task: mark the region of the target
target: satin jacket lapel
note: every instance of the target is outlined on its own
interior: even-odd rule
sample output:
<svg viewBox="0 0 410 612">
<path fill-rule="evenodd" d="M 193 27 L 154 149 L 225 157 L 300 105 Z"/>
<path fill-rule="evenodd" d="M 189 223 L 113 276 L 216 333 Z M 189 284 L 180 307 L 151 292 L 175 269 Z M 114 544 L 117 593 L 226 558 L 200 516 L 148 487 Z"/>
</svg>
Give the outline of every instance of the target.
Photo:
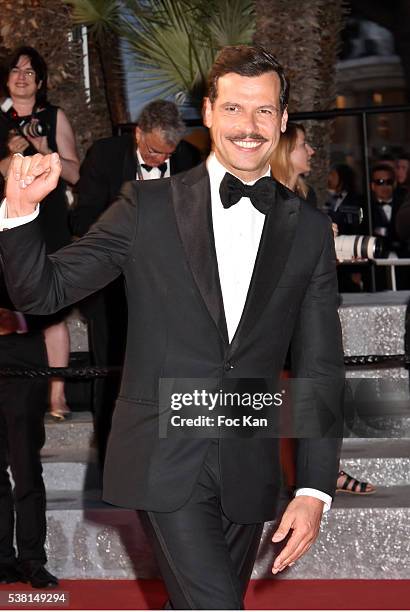
<svg viewBox="0 0 410 612">
<path fill-rule="evenodd" d="M 180 236 L 183 244 L 187 260 L 198 288 L 208 310 L 224 341 L 228 343 L 228 336 L 217 262 L 212 224 L 211 201 L 209 177 L 205 164 L 201 164 L 189 172 L 177 175 L 171 179 L 172 200 Z"/>
<path fill-rule="evenodd" d="M 285 267 L 293 241 L 297 224 L 300 201 L 298 197 L 291 195 L 291 192 L 281 193 L 281 189 L 277 188 L 275 202 L 266 218 L 245 305 L 240 322 L 231 343 L 231 353 L 235 350 L 242 338 L 246 337 L 261 317 L 272 295 Z"/>
</svg>

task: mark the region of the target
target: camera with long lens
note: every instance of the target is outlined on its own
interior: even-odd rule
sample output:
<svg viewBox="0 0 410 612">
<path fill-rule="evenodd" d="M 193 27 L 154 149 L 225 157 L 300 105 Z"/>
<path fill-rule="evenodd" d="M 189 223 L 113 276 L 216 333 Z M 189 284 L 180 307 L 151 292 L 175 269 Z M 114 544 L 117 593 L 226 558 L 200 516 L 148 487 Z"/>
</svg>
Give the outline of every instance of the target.
<svg viewBox="0 0 410 612">
<path fill-rule="evenodd" d="M 350 261 L 356 259 L 363 259 L 372 260 L 387 257 L 387 251 L 385 243 L 383 239 L 379 237 L 362 235 L 346 235 L 342 234 L 335 238 L 335 244 L 336 256 L 339 261 Z"/>
<path fill-rule="evenodd" d="M 335 210 L 325 210 L 333 223 L 336 223 L 341 234 L 356 234 L 360 233 L 360 229 L 363 219 L 363 209 L 355 204 L 353 205 L 344 202 Z"/>
</svg>

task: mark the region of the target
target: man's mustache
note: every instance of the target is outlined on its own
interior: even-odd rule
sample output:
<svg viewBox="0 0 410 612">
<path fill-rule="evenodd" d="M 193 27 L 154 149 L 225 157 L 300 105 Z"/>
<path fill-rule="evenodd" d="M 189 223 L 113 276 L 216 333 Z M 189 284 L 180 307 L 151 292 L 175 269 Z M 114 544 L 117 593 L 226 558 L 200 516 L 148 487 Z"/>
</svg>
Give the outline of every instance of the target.
<svg viewBox="0 0 410 612">
<path fill-rule="evenodd" d="M 258 133 L 241 133 L 243 134 L 230 135 L 226 136 L 227 139 L 232 141 L 237 140 L 245 140 L 249 139 L 258 141 L 262 142 L 266 142 L 268 140 L 260 134 Z"/>
</svg>

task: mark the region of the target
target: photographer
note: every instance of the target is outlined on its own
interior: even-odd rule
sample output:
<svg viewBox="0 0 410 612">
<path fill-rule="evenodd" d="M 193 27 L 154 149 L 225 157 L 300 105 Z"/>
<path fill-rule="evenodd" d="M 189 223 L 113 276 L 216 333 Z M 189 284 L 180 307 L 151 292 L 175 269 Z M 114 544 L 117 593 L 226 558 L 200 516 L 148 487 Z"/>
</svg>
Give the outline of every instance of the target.
<svg viewBox="0 0 410 612">
<path fill-rule="evenodd" d="M 32 155 L 38 152 L 45 154 L 58 151 L 62 165 L 62 176 L 56 188 L 44 201 L 41 208 L 40 219 L 48 252 L 52 253 L 71 241 L 66 198 L 66 183 L 75 184 L 79 177 L 79 163 L 73 130 L 64 112 L 47 101 L 47 67 L 45 61 L 37 51 L 31 47 L 20 47 L 13 54 L 6 69 L 4 88 L 8 96 L 1 105 L 0 120 L 0 172 L 6 177 L 13 154 Z M 63 321 L 64 313 L 60 313 L 55 316 L 55 322 L 45 330 L 45 337 L 50 366 L 67 366 L 69 351 L 69 338 L 66 326 Z M 63 382 L 56 380 L 51 383 L 50 406 L 51 414 L 58 418 L 63 418 L 68 409 L 65 399 Z"/>
</svg>

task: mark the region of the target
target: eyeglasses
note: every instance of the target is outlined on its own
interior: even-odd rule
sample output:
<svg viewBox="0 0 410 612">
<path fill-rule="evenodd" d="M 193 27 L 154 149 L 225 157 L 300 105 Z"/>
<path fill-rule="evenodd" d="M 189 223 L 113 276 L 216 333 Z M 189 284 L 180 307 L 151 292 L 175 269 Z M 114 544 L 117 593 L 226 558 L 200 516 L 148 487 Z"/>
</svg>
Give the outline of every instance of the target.
<svg viewBox="0 0 410 612">
<path fill-rule="evenodd" d="M 140 133 L 147 152 L 150 156 L 157 157 L 162 157 L 169 158 L 175 150 L 176 146 L 168 146 L 168 151 L 162 151 L 155 148 L 150 145 L 148 141 L 149 137 L 149 133 L 141 132 Z M 165 146 L 167 146 L 165 142 Z"/>
<path fill-rule="evenodd" d="M 372 182 L 379 186 L 385 185 L 392 186 L 394 185 L 394 180 L 390 178 L 391 179 L 387 179 L 379 178 L 377 179 L 373 179 Z"/>
<path fill-rule="evenodd" d="M 35 76 L 35 72 L 34 70 L 26 69 L 21 69 L 17 67 L 15 67 L 10 70 L 10 74 L 15 75 L 21 75 L 29 79 L 33 78 Z"/>
</svg>

